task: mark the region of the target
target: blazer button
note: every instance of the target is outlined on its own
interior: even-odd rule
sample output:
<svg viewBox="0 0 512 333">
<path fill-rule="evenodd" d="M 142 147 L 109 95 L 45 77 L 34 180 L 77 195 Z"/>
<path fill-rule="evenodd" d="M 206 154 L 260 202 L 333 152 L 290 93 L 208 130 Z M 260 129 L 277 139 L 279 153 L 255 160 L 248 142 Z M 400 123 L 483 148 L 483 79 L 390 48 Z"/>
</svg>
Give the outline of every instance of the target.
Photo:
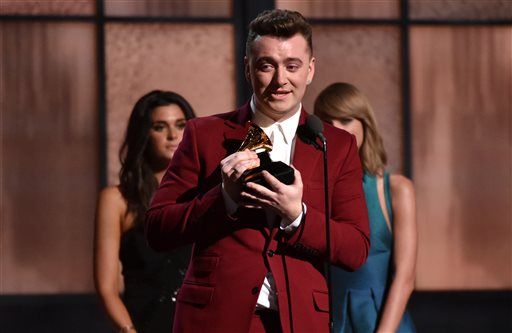
<svg viewBox="0 0 512 333">
<path fill-rule="evenodd" d="M 258 287 L 254 287 L 253 289 L 252 287 L 251 293 L 254 295 L 258 293 L 259 289 Z"/>
<path fill-rule="evenodd" d="M 269 257 L 273 257 L 275 253 L 273 250 L 269 250 L 268 249 L 267 254 Z"/>
</svg>

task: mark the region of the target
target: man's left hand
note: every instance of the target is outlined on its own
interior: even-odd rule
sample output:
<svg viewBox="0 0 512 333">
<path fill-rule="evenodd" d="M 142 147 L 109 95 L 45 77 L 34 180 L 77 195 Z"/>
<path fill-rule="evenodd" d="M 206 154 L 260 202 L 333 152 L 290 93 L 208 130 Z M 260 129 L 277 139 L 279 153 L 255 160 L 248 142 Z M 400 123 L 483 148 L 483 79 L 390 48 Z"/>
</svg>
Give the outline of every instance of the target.
<svg viewBox="0 0 512 333">
<path fill-rule="evenodd" d="M 256 183 L 248 182 L 240 194 L 243 201 L 243 206 L 250 207 L 264 207 L 270 209 L 283 218 L 291 222 L 298 218 L 302 211 L 302 204 L 303 184 L 300 172 L 294 168 L 295 181 L 289 186 L 281 182 L 273 176 L 268 171 L 263 171 L 262 174 L 265 180 L 269 185 L 270 189 Z"/>
</svg>

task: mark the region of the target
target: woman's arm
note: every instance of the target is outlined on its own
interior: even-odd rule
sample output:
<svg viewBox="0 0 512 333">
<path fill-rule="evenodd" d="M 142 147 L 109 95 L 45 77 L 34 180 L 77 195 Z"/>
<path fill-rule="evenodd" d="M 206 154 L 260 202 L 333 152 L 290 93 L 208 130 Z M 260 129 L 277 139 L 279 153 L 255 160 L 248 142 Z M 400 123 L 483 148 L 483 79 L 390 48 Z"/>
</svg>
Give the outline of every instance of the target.
<svg viewBox="0 0 512 333">
<path fill-rule="evenodd" d="M 100 192 L 97 206 L 95 224 L 94 251 L 94 278 L 96 290 L 108 316 L 120 332 L 135 332 L 132 321 L 129 314 L 120 297 L 120 271 L 119 254 L 120 242 L 122 231 L 122 222 L 125 217 L 126 204 L 120 192 L 117 187 L 108 187 Z"/>
<path fill-rule="evenodd" d="M 399 175 L 392 175 L 390 178 L 393 218 L 393 255 L 394 275 L 382 312 L 377 331 L 381 333 L 395 332 L 399 325 L 403 315 L 409 298 L 414 288 L 415 276 L 415 269 L 417 249 L 417 232 L 416 215 L 415 194 L 412 182 L 408 179 Z"/>
</svg>

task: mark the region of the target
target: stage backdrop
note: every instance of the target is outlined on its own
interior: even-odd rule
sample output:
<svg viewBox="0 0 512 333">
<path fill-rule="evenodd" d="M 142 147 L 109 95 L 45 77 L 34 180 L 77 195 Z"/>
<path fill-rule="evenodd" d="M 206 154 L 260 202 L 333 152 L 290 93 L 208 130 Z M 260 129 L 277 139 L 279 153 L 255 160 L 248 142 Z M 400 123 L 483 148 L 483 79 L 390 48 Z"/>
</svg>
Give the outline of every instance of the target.
<svg viewBox="0 0 512 333">
<path fill-rule="evenodd" d="M 234 1 L 104 1 L 105 7 L 98 11 L 96 1 L 19 1 L 1 1 L 0 104 L 1 136 L 0 151 L 0 295 L 92 293 L 92 242 L 94 209 L 97 193 L 102 186 L 116 183 L 119 164 L 117 155 L 132 105 L 143 94 L 153 89 L 175 90 L 186 97 L 201 116 L 228 111 L 235 108 L 240 95 L 243 73 L 240 60 L 243 55 L 243 31 Z M 414 178 L 418 201 L 419 249 L 417 276 L 417 290 L 490 289 L 512 289 L 512 100 L 512 1 L 498 1 L 348 0 L 344 1 L 275 1 L 275 7 L 300 10 L 312 20 L 317 72 L 303 103 L 309 112 L 319 91 L 332 82 L 343 81 L 354 83 L 367 94 L 374 108 L 390 159 L 389 169 L 394 172 L 406 172 Z"/>
</svg>

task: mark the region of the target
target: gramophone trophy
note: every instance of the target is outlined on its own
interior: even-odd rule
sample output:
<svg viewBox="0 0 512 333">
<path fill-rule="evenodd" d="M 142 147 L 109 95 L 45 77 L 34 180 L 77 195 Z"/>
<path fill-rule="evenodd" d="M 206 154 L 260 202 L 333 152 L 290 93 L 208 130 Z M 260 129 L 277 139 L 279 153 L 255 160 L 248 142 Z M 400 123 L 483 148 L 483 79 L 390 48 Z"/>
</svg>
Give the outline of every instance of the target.
<svg viewBox="0 0 512 333">
<path fill-rule="evenodd" d="M 272 142 L 261 128 L 255 124 L 253 122 L 247 134 L 238 151 L 242 151 L 246 149 L 256 152 L 260 160 L 260 166 L 258 167 L 247 170 L 243 173 L 241 178 L 243 183 L 249 182 L 253 182 L 264 186 L 269 187 L 262 175 L 262 171 L 266 170 L 284 184 L 289 185 L 294 182 L 294 169 L 281 161 L 272 162 L 269 153 L 272 149 Z"/>
</svg>

